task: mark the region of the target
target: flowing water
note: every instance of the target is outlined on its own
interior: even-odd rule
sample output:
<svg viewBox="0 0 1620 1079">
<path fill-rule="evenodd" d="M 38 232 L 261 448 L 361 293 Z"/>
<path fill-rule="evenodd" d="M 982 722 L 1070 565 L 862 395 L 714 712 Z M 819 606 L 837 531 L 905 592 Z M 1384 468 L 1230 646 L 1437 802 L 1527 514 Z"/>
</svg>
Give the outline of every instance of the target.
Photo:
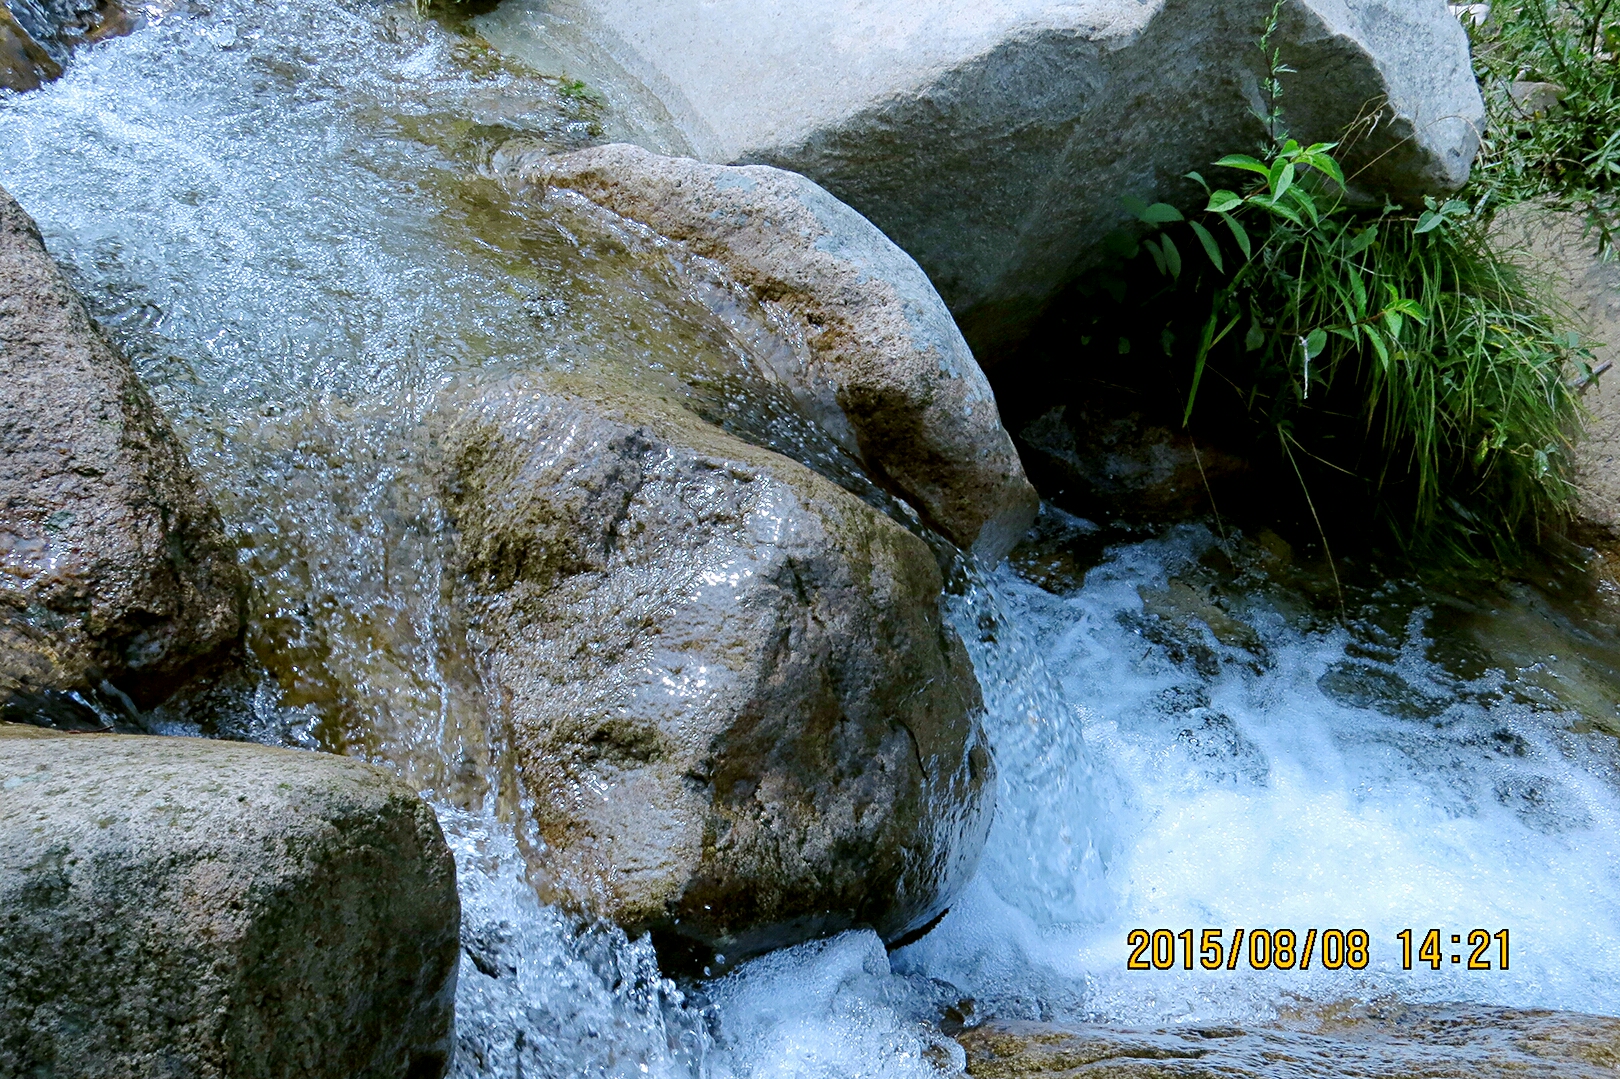
<svg viewBox="0 0 1620 1079">
<path fill-rule="evenodd" d="M 464 911 L 457 1076 L 932 1076 L 960 1071 L 963 1052 L 938 1029 L 944 1015 L 1090 1019 L 1139 1024 L 1265 1019 L 1349 998 L 1481 1002 L 1611 1012 L 1620 998 L 1620 708 L 1620 645 L 1598 597 L 1582 605 L 1549 586 L 1503 585 L 1463 601 L 1361 570 L 1340 602 L 1326 576 L 1275 536 L 1221 538 L 1195 523 L 1144 536 L 1109 532 L 1051 509 L 1011 565 L 964 580 L 947 603 L 981 676 L 1001 782 L 995 829 L 979 875 L 933 934 L 893 954 L 859 931 L 764 957 L 713 983 L 678 987 L 661 976 L 650 946 L 539 905 L 522 874 L 516 829 L 522 821 L 449 595 L 427 430 L 447 387 L 523 367 L 607 369 L 679 388 L 705 416 L 860 487 L 852 464 L 768 377 L 770 351 L 792 346 L 715 271 L 599 214 L 506 191 L 487 172 L 490 152 L 513 137 L 565 150 L 651 124 L 556 71 L 536 71 L 390 3 L 223 0 L 150 6 L 134 35 L 79 51 L 60 83 L 0 102 L 0 182 L 21 201 L 175 421 L 256 582 L 249 639 L 256 669 L 200 707 L 152 717 L 156 730 L 245 736 L 364 756 L 398 769 L 436 805 L 461 869 Z M 1373 945 L 1366 969 L 1126 971 L 1130 930 L 1366 929 Z M 1510 970 L 1401 969 L 1396 932 L 1511 930 Z"/>
</svg>

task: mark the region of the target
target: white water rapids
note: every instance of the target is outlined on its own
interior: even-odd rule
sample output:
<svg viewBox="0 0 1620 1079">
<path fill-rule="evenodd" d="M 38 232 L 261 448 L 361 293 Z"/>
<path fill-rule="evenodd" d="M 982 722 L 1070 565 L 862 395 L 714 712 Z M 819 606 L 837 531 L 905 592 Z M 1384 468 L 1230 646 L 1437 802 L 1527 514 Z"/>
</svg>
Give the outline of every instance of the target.
<svg viewBox="0 0 1620 1079">
<path fill-rule="evenodd" d="M 154 9 L 136 34 L 79 52 L 60 83 L 0 101 L 0 182 L 24 205 L 175 421 L 257 579 L 250 643 L 267 671 L 234 699 L 242 730 L 301 745 L 355 753 L 394 766 L 435 801 L 461 867 L 465 913 L 457 1076 L 911 1077 L 957 1073 L 963 1056 L 936 1021 L 969 997 L 978 1016 L 1085 1018 L 1139 1024 L 1264 1019 L 1309 1003 L 1378 996 L 1613 1012 L 1620 997 L 1619 644 L 1526 586 L 1458 604 L 1397 583 L 1358 592 L 1340 621 L 1276 542 L 1221 543 L 1201 524 L 1103 543 L 1093 526 L 1048 510 L 1038 542 L 949 602 L 985 690 L 1001 785 L 996 826 L 978 877 L 933 934 L 891 956 L 866 932 L 761 957 L 723 980 L 682 990 L 660 977 L 650 946 L 541 908 L 522 876 L 514 838 L 496 822 L 486 733 L 433 544 L 442 516 L 419 470 L 417 431 L 436 391 L 459 373 L 495 365 L 591 363 L 600 353 L 678 370 L 684 350 L 733 348 L 668 264 L 554 221 L 531 219 L 478 173 L 487 151 L 517 133 L 567 148 L 613 132 L 614 118 L 566 83 L 515 66 L 396 5 L 326 0 L 222 0 Z M 1366 928 L 1375 952 L 1365 972 L 1125 972 L 1129 930 Z M 1399 970 L 1398 930 L 1512 930 L 1510 971 Z"/>
</svg>

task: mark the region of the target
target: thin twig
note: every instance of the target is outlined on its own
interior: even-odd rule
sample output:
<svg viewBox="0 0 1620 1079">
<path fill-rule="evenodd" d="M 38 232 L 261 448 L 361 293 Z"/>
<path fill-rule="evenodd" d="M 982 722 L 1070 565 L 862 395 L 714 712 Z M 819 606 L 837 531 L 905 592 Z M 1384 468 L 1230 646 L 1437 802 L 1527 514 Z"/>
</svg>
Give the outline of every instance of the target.
<svg viewBox="0 0 1620 1079">
<path fill-rule="evenodd" d="M 1280 442 L 1296 474 L 1318 530 L 1335 584 L 1341 615 L 1347 614 L 1342 586 L 1325 532 L 1302 474 L 1288 445 L 1291 440 L 1287 434 L 1279 428 Z"/>
<path fill-rule="evenodd" d="M 1211 507 L 1221 536 L 1223 546 L 1230 552 L 1230 543 L 1220 515 L 1218 509 L 1212 487 L 1207 477 L 1196 442 L 1189 436 L 1189 443 L 1191 444 L 1199 471 L 1211 503 Z"/>
</svg>

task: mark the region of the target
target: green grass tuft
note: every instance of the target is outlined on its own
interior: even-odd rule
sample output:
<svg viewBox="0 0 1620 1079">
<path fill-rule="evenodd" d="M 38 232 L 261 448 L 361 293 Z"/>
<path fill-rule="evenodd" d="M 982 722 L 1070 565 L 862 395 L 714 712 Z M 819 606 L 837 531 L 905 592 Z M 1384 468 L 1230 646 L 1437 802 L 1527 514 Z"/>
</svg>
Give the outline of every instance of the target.
<svg viewBox="0 0 1620 1079">
<path fill-rule="evenodd" d="M 1116 260 L 1081 289 L 1109 293 L 1113 304 L 1095 304 L 1083 339 L 1114 341 L 1120 353 L 1158 346 L 1171 366 L 1185 371 L 1183 425 L 1192 424 L 1215 382 L 1224 408 L 1241 407 L 1256 434 L 1255 452 L 1273 455 L 1279 474 L 1296 477 L 1327 542 L 1323 517 L 1364 532 L 1369 510 L 1408 554 L 1469 562 L 1512 560 L 1571 518 L 1575 500 L 1572 447 L 1582 418 L 1575 383 L 1592 377 L 1589 354 L 1559 324 L 1519 270 L 1490 243 L 1490 198 L 1427 200 L 1422 208 L 1352 205 L 1332 144 L 1302 146 L 1287 137 L 1281 104 L 1286 73 L 1270 43 L 1276 19 L 1261 42 L 1272 76 L 1263 84 L 1269 140 L 1256 155 L 1231 155 L 1214 164 L 1213 181 L 1191 174 L 1208 196 L 1203 210 L 1187 218 L 1170 205 L 1127 202 L 1147 232 L 1116 240 Z M 1364 511 L 1345 511 L 1344 493 L 1363 499 Z M 1317 513 L 1329 490 L 1335 513 Z"/>
</svg>

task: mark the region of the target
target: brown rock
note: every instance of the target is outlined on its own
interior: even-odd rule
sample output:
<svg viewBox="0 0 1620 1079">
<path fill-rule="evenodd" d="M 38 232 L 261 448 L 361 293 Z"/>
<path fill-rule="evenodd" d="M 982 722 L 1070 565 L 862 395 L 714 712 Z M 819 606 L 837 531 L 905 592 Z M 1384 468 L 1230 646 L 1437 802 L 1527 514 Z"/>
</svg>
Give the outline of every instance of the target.
<svg viewBox="0 0 1620 1079">
<path fill-rule="evenodd" d="M 913 506 L 932 527 L 990 561 L 1000 561 L 1032 523 L 1038 500 L 1002 422 L 991 389 L 945 306 L 917 264 L 864 218 L 801 175 L 763 166 L 725 167 L 658 155 L 627 145 L 609 145 L 557 157 L 514 148 L 501 155 L 498 165 L 523 182 L 568 189 L 718 262 L 755 296 L 791 318 L 806 347 L 797 367 L 776 372 L 813 398 L 836 436 L 842 426 L 874 479 Z"/>
<path fill-rule="evenodd" d="M 1082 1024 L 1068 1026 L 1018 1022 L 992 1022 L 957 1035 L 967 1054 L 967 1074 L 974 1079 L 1283 1079 L 1301 1075 L 1333 1076 L 1337 1079 L 1593 1079 L 1612 1075 L 1620 1059 L 1620 1019 L 1538 1010 L 1518 1010 L 1468 1005 L 1424 1005 L 1375 1004 L 1325 1009 L 1265 1027 L 1185 1026 L 1153 1030 L 1134 1030 Z"/>
<path fill-rule="evenodd" d="M 0 723 L 0 1075 L 119 1079 L 143 1075 L 251 1079 L 438 1079 L 449 1061 L 459 946 L 459 912 L 454 863 L 431 809 L 397 777 L 358 760 L 254 745 L 179 738 L 64 734 Z"/>
<path fill-rule="evenodd" d="M 0 89 L 21 92 L 32 90 L 60 76 L 61 68 L 29 33 L 20 26 L 4 4 L 0 4 Z"/>
<path fill-rule="evenodd" d="M 32 221 L 0 190 L 0 373 L 7 390 L 0 402 L 0 708 L 13 719 L 38 711 L 75 714 L 84 709 L 68 695 L 99 688 L 112 699 L 123 693 L 143 708 L 160 700 L 198 669 L 227 651 L 241 634 L 244 577 L 171 427 L 158 411 L 127 360 L 107 342 L 46 250 Z"/>
<path fill-rule="evenodd" d="M 717 951 L 731 960 L 855 925 L 870 925 L 891 940 L 931 920 L 973 872 L 989 821 L 994 775 L 976 718 L 982 704 L 965 649 L 939 616 L 940 571 L 924 541 L 836 485 L 795 462 L 730 437 L 670 400 L 617 387 L 599 373 L 514 380 L 451 397 L 445 404 L 446 499 L 455 523 L 472 641 L 483 652 L 488 687 L 510 730 L 510 744 L 544 842 L 532 857 L 547 897 L 606 914 L 634 934 L 650 929 L 666 955 Z"/>
</svg>

